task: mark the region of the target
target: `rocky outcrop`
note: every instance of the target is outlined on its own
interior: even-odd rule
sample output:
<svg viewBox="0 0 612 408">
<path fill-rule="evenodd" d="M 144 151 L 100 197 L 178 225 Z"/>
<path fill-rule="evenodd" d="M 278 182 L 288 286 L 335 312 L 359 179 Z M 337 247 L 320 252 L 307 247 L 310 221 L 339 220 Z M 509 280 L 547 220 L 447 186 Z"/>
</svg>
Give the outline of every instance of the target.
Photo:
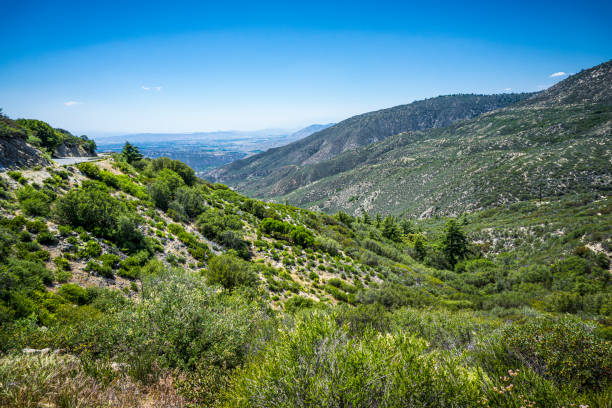
<svg viewBox="0 0 612 408">
<path fill-rule="evenodd" d="M 0 169 L 16 168 L 23 167 L 30 167 L 38 165 L 46 166 L 50 164 L 49 160 L 37 149 L 27 144 L 24 139 L 16 137 L 8 137 L 0 136 Z"/>
<path fill-rule="evenodd" d="M 70 144 L 62 143 L 56 148 L 54 152 L 53 157 L 93 157 L 97 154 L 92 154 L 87 151 L 82 145 L 76 144 Z"/>
</svg>

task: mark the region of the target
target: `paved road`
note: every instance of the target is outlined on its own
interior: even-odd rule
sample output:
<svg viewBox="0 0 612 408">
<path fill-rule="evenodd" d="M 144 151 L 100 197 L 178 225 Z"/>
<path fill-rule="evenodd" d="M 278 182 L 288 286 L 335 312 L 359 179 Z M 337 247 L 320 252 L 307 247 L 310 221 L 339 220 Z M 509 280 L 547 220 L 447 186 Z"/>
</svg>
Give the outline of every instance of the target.
<svg viewBox="0 0 612 408">
<path fill-rule="evenodd" d="M 89 161 L 96 160 L 100 159 L 102 157 L 68 157 L 64 158 L 54 158 L 52 159 L 56 164 L 61 165 L 70 165 L 77 164 L 83 162 Z"/>
</svg>

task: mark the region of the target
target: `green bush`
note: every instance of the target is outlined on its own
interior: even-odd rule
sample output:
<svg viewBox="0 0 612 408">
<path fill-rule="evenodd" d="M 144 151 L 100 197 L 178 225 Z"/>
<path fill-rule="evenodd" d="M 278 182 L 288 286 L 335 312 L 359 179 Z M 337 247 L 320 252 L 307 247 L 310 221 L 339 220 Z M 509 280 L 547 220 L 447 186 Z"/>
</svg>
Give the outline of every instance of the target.
<svg viewBox="0 0 612 408">
<path fill-rule="evenodd" d="M 50 205 L 53 200 L 53 198 L 41 191 L 35 189 L 31 186 L 27 185 L 19 189 L 16 194 L 21 207 L 25 214 L 32 216 L 45 216 L 49 214 L 50 210 Z"/>
<path fill-rule="evenodd" d="M 61 257 L 57 257 L 53 259 L 53 261 L 58 269 L 59 270 L 67 271 L 71 270 L 71 267 L 69 261 L 65 258 Z"/>
<path fill-rule="evenodd" d="M 257 286 L 259 280 L 257 275 L 249 263 L 237 257 L 230 255 L 220 255 L 210 259 L 206 273 L 208 283 L 214 285 L 220 285 L 227 289 L 231 289 L 242 286 L 252 287 Z"/>
<path fill-rule="evenodd" d="M 290 313 L 295 313 L 298 311 L 315 307 L 315 301 L 309 298 L 301 296 L 293 296 L 287 300 L 284 305 L 285 310 Z"/>
<path fill-rule="evenodd" d="M 109 266 L 99 262 L 95 260 L 90 260 L 87 264 L 85 270 L 96 273 L 101 276 L 105 278 L 112 279 L 114 278 L 114 273 L 113 268 Z"/>
<path fill-rule="evenodd" d="M 594 331 L 594 326 L 590 326 L 576 318 L 567 316 L 556 319 L 546 318 L 539 318 L 533 319 L 522 325 L 513 325 L 504 331 L 504 339 L 508 352 L 539 374 L 554 381 L 560 385 L 571 385 L 579 389 L 590 388 L 602 388 L 609 384 L 612 378 L 612 343 L 597 336 Z"/>
<path fill-rule="evenodd" d="M 119 311 L 98 322 L 97 326 L 85 327 L 82 332 L 75 333 L 76 338 L 70 341 L 84 341 L 91 338 L 97 339 L 91 352 L 129 364 L 131 374 L 145 381 L 151 381 L 150 374 L 155 374 L 159 367 L 195 368 L 196 363 L 207 364 L 226 369 L 234 368 L 243 362 L 248 350 L 248 344 L 254 341 L 253 335 L 256 323 L 262 319 L 261 313 L 237 295 L 225 295 L 205 285 L 199 277 L 178 271 L 168 272 L 161 270 L 157 273 L 147 276 L 143 279 L 140 302 L 126 304 Z"/>
<path fill-rule="evenodd" d="M 95 180 L 101 180 L 101 177 L 100 170 L 95 164 L 87 162 L 85 162 L 77 164 L 77 168 L 84 174 L 88 177 Z"/>
<path fill-rule="evenodd" d="M 133 213 L 119 200 L 111 196 L 105 186 L 99 183 L 86 181 L 81 188 L 72 190 L 58 200 L 56 209 L 59 220 L 75 227 L 81 227 L 91 232 L 96 236 L 114 240 L 130 251 L 135 251 L 147 246 L 142 234 L 138 229 L 138 222 Z"/>
<path fill-rule="evenodd" d="M 85 288 L 83 288 L 76 284 L 69 283 L 61 286 L 58 290 L 58 294 L 63 297 L 67 300 L 73 303 L 81 305 L 86 304 L 88 300 L 87 292 Z"/>
<path fill-rule="evenodd" d="M 101 245 L 97 242 L 93 240 L 90 240 L 86 242 L 86 243 L 84 252 L 86 257 L 92 258 L 96 258 L 101 255 L 102 251 L 102 249 Z"/>
<path fill-rule="evenodd" d="M 240 372 L 227 392 L 228 406 L 241 407 L 290 407 L 301 406 L 334 407 L 342 406 L 365 407 L 377 406 L 390 407 L 408 407 L 477 406 L 481 404 L 483 395 L 477 371 L 463 367 L 455 360 L 447 356 L 426 352 L 426 342 L 406 334 L 382 335 L 367 330 L 360 338 L 353 338 L 329 316 L 317 314 L 297 321 L 295 328 L 286 330 L 280 333 L 277 340 L 267 345 L 263 352 Z"/>
<path fill-rule="evenodd" d="M 44 232 L 39 233 L 37 237 L 37 241 L 41 244 L 46 245 L 53 245 L 57 243 L 57 239 L 54 234 L 48 231 L 44 231 Z"/>
<path fill-rule="evenodd" d="M 74 227 L 82 227 L 98 235 L 109 238 L 113 236 L 116 230 L 117 218 L 123 209 L 122 203 L 110 195 L 106 187 L 98 183 L 92 182 L 84 182 L 82 187 L 71 190 L 57 201 L 57 212 L 60 220 Z"/>
</svg>

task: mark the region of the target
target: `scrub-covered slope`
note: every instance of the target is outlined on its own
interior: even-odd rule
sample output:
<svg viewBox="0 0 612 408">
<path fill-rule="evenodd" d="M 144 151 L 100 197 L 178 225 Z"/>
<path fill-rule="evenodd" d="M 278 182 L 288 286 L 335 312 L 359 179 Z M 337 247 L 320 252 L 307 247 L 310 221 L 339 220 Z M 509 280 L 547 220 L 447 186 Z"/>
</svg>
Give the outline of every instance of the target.
<svg viewBox="0 0 612 408">
<path fill-rule="evenodd" d="M 453 214 L 545 196 L 556 196 L 576 192 L 598 192 L 605 195 L 610 192 L 612 152 L 612 62 L 607 62 L 566 79 L 548 90 L 522 102 L 440 129 L 402 133 L 366 147 L 345 153 L 320 166 L 326 166 L 330 175 L 286 195 L 277 195 L 276 199 L 304 207 L 316 208 L 332 213 L 340 209 L 353 213 L 374 212 L 412 215 Z"/>
<path fill-rule="evenodd" d="M 374 143 L 401 132 L 443 127 L 459 121 L 475 117 L 485 112 L 515 103 L 528 97 L 531 94 L 502 94 L 500 95 L 456 95 L 442 96 L 355 116 L 286 146 L 269 150 L 263 153 L 231 163 L 208 174 L 209 178 L 226 183 L 247 194 L 258 197 L 266 197 L 287 193 L 316 179 L 334 174 L 335 169 L 325 163 L 340 154 Z"/>
</svg>

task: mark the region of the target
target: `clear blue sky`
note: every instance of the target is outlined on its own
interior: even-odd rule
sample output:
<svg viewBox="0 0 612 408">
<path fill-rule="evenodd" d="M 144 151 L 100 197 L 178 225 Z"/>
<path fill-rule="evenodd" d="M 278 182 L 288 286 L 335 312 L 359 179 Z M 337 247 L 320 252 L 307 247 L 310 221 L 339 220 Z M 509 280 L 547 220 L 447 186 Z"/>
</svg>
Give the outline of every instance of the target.
<svg viewBox="0 0 612 408">
<path fill-rule="evenodd" d="M 10 117 L 38 118 L 80 134 L 201 131 L 225 129 L 295 128 L 303 125 L 341 120 L 352 115 L 442 94 L 461 93 L 489 93 L 538 90 L 550 86 L 568 74 L 612 58 L 612 2 L 518 1 L 447 2 L 441 1 L 281 1 L 277 2 L 239 1 L 120 1 L 21 1 L 1 0 L 3 19 L 0 29 L 0 106 Z"/>
</svg>

